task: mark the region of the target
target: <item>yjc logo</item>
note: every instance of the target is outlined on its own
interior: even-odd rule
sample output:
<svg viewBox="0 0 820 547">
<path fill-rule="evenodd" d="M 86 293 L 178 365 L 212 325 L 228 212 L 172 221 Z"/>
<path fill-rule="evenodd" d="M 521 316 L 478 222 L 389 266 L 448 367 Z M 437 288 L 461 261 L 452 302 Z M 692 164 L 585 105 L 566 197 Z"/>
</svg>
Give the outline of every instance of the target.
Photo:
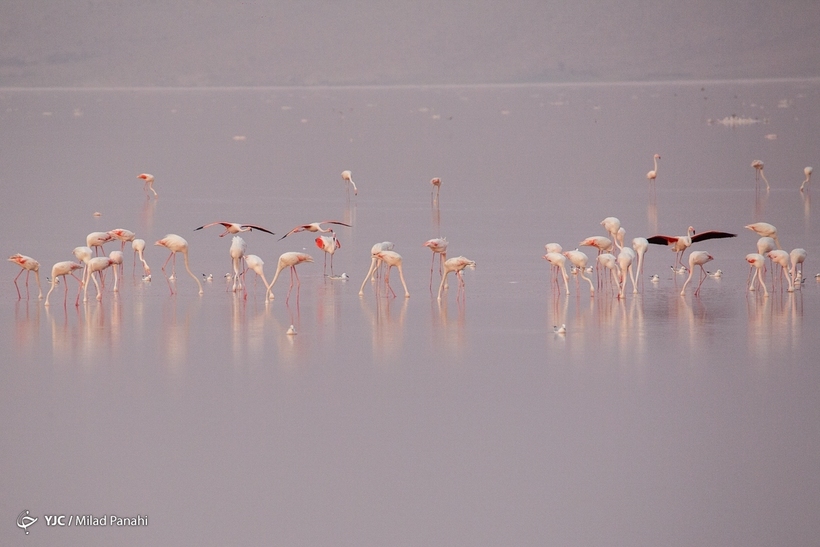
<svg viewBox="0 0 820 547">
<path fill-rule="evenodd" d="M 28 528 L 38 520 L 38 518 L 30 516 L 29 511 L 25 510 L 18 515 L 17 522 L 17 526 L 25 531 L 26 535 L 30 534 Z"/>
</svg>

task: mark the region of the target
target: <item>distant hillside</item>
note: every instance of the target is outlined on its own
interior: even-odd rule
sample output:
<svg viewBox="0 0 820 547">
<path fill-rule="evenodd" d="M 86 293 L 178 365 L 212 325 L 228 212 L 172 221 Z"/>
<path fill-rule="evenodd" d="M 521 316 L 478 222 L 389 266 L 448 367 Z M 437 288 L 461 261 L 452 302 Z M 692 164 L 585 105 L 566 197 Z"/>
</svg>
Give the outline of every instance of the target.
<svg viewBox="0 0 820 547">
<path fill-rule="evenodd" d="M 731 0 L 702 2 L 613 0 L 599 2 L 491 1 L 333 1 L 231 2 L 176 0 L 101 1 L 8 0 L 0 5 L 0 86 L 206 86 L 416 84 L 754 78 L 820 76 L 820 1 L 773 2 L 755 7 L 752 2 Z"/>
</svg>

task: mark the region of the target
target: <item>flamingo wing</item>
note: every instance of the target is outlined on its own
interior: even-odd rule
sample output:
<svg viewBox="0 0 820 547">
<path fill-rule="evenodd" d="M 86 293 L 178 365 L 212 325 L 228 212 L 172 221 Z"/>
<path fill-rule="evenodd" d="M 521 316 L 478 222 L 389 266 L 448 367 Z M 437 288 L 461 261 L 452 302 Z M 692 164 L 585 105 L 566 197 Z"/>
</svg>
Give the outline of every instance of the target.
<svg viewBox="0 0 820 547">
<path fill-rule="evenodd" d="M 221 225 L 226 228 L 228 228 L 232 224 L 228 222 L 217 221 L 219 222 L 213 222 L 199 227 L 194 229 L 194 231 L 213 226 L 217 225 Z"/>
<path fill-rule="evenodd" d="M 244 224 L 240 226 L 243 228 L 248 228 L 252 230 L 257 230 L 261 231 L 274 235 L 274 232 L 268 230 L 256 225 Z"/>
<path fill-rule="evenodd" d="M 691 239 L 693 243 L 696 242 L 711 239 L 726 238 L 737 237 L 737 234 L 730 233 L 718 231 L 708 231 L 693 235 Z"/>
<path fill-rule="evenodd" d="M 320 224 L 333 224 L 340 225 L 348 227 L 352 227 L 351 225 L 343 222 L 330 220 L 326 220 L 319 223 Z"/>
<path fill-rule="evenodd" d="M 647 242 L 651 244 L 660 245 L 672 245 L 676 243 L 680 238 L 677 236 L 658 235 L 647 238 Z"/>
</svg>

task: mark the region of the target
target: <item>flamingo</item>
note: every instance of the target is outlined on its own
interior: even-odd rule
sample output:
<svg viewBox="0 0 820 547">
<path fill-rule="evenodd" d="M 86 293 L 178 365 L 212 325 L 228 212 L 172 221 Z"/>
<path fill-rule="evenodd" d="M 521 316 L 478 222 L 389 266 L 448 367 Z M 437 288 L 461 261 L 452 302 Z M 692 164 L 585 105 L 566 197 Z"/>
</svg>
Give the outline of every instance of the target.
<svg viewBox="0 0 820 547">
<path fill-rule="evenodd" d="M 432 281 L 433 269 L 436 254 L 439 254 L 439 266 L 440 276 L 442 273 L 442 266 L 444 261 L 446 261 L 448 242 L 446 238 L 434 238 L 425 242 L 423 246 L 430 248 L 432 252 L 431 272 L 430 277 L 430 288 L 432 288 Z"/>
<path fill-rule="evenodd" d="M 560 271 L 564 281 L 566 294 L 570 294 L 568 286 L 568 276 L 565 269 L 566 257 L 559 252 L 549 252 L 543 256 L 551 265 L 553 269 Z M 557 279 L 554 280 L 557 286 Z"/>
<path fill-rule="evenodd" d="M 654 154 L 654 166 L 653 170 L 649 171 L 646 176 L 649 181 L 654 182 L 657 176 L 658 170 L 658 160 L 662 157 L 658 154 Z"/>
<path fill-rule="evenodd" d="M 103 245 L 115 239 L 115 237 L 108 232 L 93 232 L 88 234 L 86 239 L 88 247 L 92 248 L 95 252 L 95 256 L 100 253 L 104 253 Z"/>
<path fill-rule="evenodd" d="M 169 260 L 173 257 L 172 273 L 172 277 L 175 277 L 175 259 L 176 253 L 182 253 L 184 258 L 185 267 L 189 274 L 196 282 L 199 288 L 199 295 L 204 293 L 201 283 L 197 277 L 192 273 L 189 267 L 188 251 L 189 249 L 188 242 L 180 236 L 175 234 L 167 234 L 165 237 L 155 242 L 154 246 L 162 246 L 170 250 L 169 256 L 166 260 L 161 269 L 165 273 L 165 268 Z M 173 293 L 173 288 L 171 292 Z"/>
<path fill-rule="evenodd" d="M 143 173 L 139 175 L 136 178 L 144 180 L 144 191 L 146 194 L 147 199 L 150 199 L 150 195 L 148 193 L 148 188 L 153 192 L 154 196 L 158 198 L 158 194 L 153 188 L 153 184 L 155 179 L 153 175 L 147 173 Z"/>
<path fill-rule="evenodd" d="M 698 296 L 701 285 L 707 276 L 703 265 L 714 259 L 713 256 L 704 251 L 693 251 L 689 257 L 689 275 L 683 286 L 680 295 L 684 296 L 686 287 L 691 280 L 693 275 L 695 266 L 699 266 L 701 270 L 701 277 L 698 285 L 694 292 L 694 295 Z"/>
<path fill-rule="evenodd" d="M 788 252 L 778 249 L 769 252 L 767 255 L 773 262 L 781 267 L 781 271 L 788 284 L 787 292 L 793 292 L 794 290 L 791 277 L 787 273 L 789 266 L 790 257 Z M 774 289 L 774 281 L 773 283 L 773 291 Z"/>
<path fill-rule="evenodd" d="M 138 255 L 141 262 L 142 262 L 145 274 L 146 275 L 150 276 L 150 268 L 145 260 L 143 256 L 143 252 L 145 248 L 146 242 L 142 239 L 134 239 L 131 243 L 132 248 L 134 252 L 135 257 L 134 264 L 134 268 L 132 268 L 132 275 L 136 264 L 136 255 Z"/>
<path fill-rule="evenodd" d="M 577 250 L 566 251 L 562 254 L 578 269 L 578 274 L 589 283 L 591 291 L 590 295 L 594 297 L 594 287 L 590 279 L 584 274 L 588 260 L 588 256 L 584 253 L 576 249 Z"/>
<path fill-rule="evenodd" d="M 810 182 L 810 178 L 813 171 L 813 167 L 805 167 L 804 169 L 805 179 L 802 183 L 800 187 L 800 189 L 801 193 L 804 189 L 808 190 L 808 185 Z"/>
<path fill-rule="evenodd" d="M 547 253 L 559 253 L 559 254 L 563 252 L 563 249 L 561 245 L 557 243 L 548 243 L 545 245 L 545 249 Z"/>
<path fill-rule="evenodd" d="M 268 288 L 269 299 L 274 299 L 272 288 L 282 270 L 286 268 L 290 268 L 290 277 L 291 281 L 286 300 L 287 301 L 293 286 L 294 275 L 297 283 L 297 292 L 300 285 L 300 281 L 296 272 L 296 265 L 306 262 L 313 262 L 312 257 L 306 253 L 296 252 L 284 252 L 279 258 L 276 272 Z"/>
<path fill-rule="evenodd" d="M 354 195 L 357 195 L 357 188 L 354 181 L 352 179 L 352 172 L 349 170 L 344 170 L 341 174 L 342 179 L 348 183 L 353 186 L 354 191 Z M 347 186 L 348 194 L 349 197 L 349 186 Z"/>
<path fill-rule="evenodd" d="M 84 264 L 84 269 L 82 275 L 83 285 L 86 280 L 86 273 L 88 261 L 92 258 L 93 254 L 93 250 L 89 247 L 85 246 L 79 246 L 74 248 L 72 252 L 75 257 Z"/>
<path fill-rule="evenodd" d="M 763 276 L 763 272 L 765 269 L 765 259 L 763 255 L 759 253 L 750 253 L 746 255 L 745 259 L 750 265 L 750 275 L 747 279 L 747 283 L 751 279 L 748 291 L 755 291 L 755 281 L 758 281 L 764 290 L 764 295 L 768 297 L 769 295 Z M 757 272 L 753 277 L 752 273 L 752 268 L 756 268 Z"/>
<path fill-rule="evenodd" d="M 638 292 L 636 285 L 635 273 L 633 268 L 633 264 L 637 258 L 637 254 L 632 248 L 624 247 L 619 254 L 617 260 L 621 273 L 620 286 L 621 284 L 620 298 L 623 298 L 626 285 L 626 276 L 629 274 L 633 287 L 633 294 L 637 294 Z"/>
<path fill-rule="evenodd" d="M 796 288 L 800 288 L 800 282 L 798 279 L 798 273 L 802 280 L 802 266 L 807 256 L 806 250 L 802 248 L 795 248 L 790 253 L 791 270 L 790 272 L 792 279 L 792 283 Z M 798 264 L 799 266 L 799 273 L 798 270 Z"/>
<path fill-rule="evenodd" d="M 444 271 L 441 283 L 439 288 L 437 300 L 441 302 L 441 293 L 445 285 L 447 275 L 451 272 L 454 272 L 459 282 L 457 294 L 457 301 L 459 296 L 463 297 L 465 286 L 462 273 L 465 268 L 469 268 L 474 270 L 476 266 L 475 262 L 463 256 L 458 257 L 450 258 L 444 262 Z"/>
<path fill-rule="evenodd" d="M 764 222 L 759 222 L 747 225 L 744 227 L 753 231 L 762 237 L 769 237 L 773 238 L 776 244 L 778 249 L 782 248 L 777 236 L 777 231 L 776 227 L 771 224 Z"/>
<path fill-rule="evenodd" d="M 754 160 L 751 165 L 756 171 L 756 186 L 760 177 L 765 181 L 767 186 L 767 190 L 770 190 L 770 185 L 763 172 L 764 165 L 761 160 Z"/>
<path fill-rule="evenodd" d="M 217 225 L 222 225 L 226 230 L 218 237 L 223 237 L 228 234 L 234 234 L 255 230 L 263 231 L 272 235 L 275 233 L 257 225 L 243 224 L 221 221 L 217 221 L 198 227 L 194 231 Z"/>
<path fill-rule="evenodd" d="M 242 282 L 240 278 L 241 261 L 245 255 L 245 253 L 247 246 L 245 241 L 239 236 L 233 236 L 232 243 L 229 252 L 232 259 L 232 264 L 234 272 L 232 291 L 236 292 L 237 288 L 242 289 Z"/>
<path fill-rule="evenodd" d="M 377 256 L 379 252 L 383 251 L 392 250 L 394 246 L 393 242 L 386 241 L 380 243 L 374 244 L 371 249 L 371 264 L 367 275 L 361 286 L 359 293 L 359 296 L 363 296 L 363 290 L 366 283 L 374 274 L 383 261 Z"/>
<path fill-rule="evenodd" d="M 113 266 L 114 276 L 115 282 L 112 291 L 114 292 L 118 292 L 118 267 L 116 266 L 122 267 L 124 256 L 122 252 L 117 250 L 109 252 L 109 258 Z"/>
<path fill-rule="evenodd" d="M 68 287 L 67 281 L 65 276 L 70 275 L 78 281 L 79 286 L 75 306 L 79 304 L 80 289 L 84 286 L 82 280 L 76 276 L 73 272 L 84 267 L 83 264 L 71 261 L 62 261 L 53 265 L 51 273 L 51 287 L 46 296 L 44 305 L 49 307 L 49 296 L 59 282 L 58 277 L 64 277 L 65 287 L 64 306 L 67 301 Z"/>
<path fill-rule="evenodd" d="M 305 231 L 316 233 L 322 233 L 333 232 L 332 228 L 323 229 L 321 225 L 324 224 L 333 224 L 348 227 L 352 227 L 351 225 L 343 222 L 331 220 L 324 221 L 305 224 L 296 227 L 279 239 L 279 241 L 294 233 Z"/>
<path fill-rule="evenodd" d="M 696 234 L 694 228 L 690 225 L 686 236 L 674 236 L 658 235 L 647 238 L 647 242 L 651 244 L 662 245 L 669 245 L 673 251 L 677 253 L 674 269 L 679 264 L 685 269 L 682 262 L 682 257 L 684 253 L 693 243 L 705 240 L 723 238 L 735 237 L 738 235 L 732 233 L 717 231 L 709 231 Z"/>
<path fill-rule="evenodd" d="M 99 284 L 93 275 L 96 271 L 100 273 L 105 269 L 115 263 L 108 257 L 102 257 L 96 257 L 92 258 L 88 261 L 85 273 L 86 277 L 84 281 L 84 296 L 83 301 L 87 302 L 88 279 L 90 278 L 94 283 L 97 290 L 97 294 L 96 298 L 99 302 L 102 298 Z"/>
<path fill-rule="evenodd" d="M 330 230 L 331 236 L 320 236 L 314 239 L 317 247 L 324 251 L 324 262 L 323 273 L 326 277 L 327 258 L 328 254 L 331 256 L 331 276 L 333 276 L 333 256 L 336 250 L 342 247 L 334 232 Z"/>
<path fill-rule="evenodd" d="M 648 249 L 649 244 L 646 238 L 641 237 L 637 237 L 632 240 L 632 248 L 636 253 L 638 259 L 637 270 L 637 276 L 642 280 L 643 268 L 643 262 L 644 256 Z"/>
<path fill-rule="evenodd" d="M 434 201 L 438 200 L 440 189 L 441 183 L 441 179 L 437 177 L 432 178 L 430 182 L 432 186 L 431 193 L 431 199 L 433 196 L 434 191 L 435 193 Z"/>
<path fill-rule="evenodd" d="M 256 255 L 251 254 L 249 255 L 245 255 L 245 261 L 247 268 L 255 272 L 257 276 L 261 277 L 265 285 L 266 289 L 265 299 L 267 300 L 270 294 L 269 286 L 263 271 L 264 261 Z M 245 283 L 245 287 L 246 291 L 245 295 L 247 298 L 247 283 Z"/>
<path fill-rule="evenodd" d="M 616 257 L 610 253 L 605 253 L 598 255 L 597 262 L 602 266 L 610 270 L 612 277 L 616 284 L 619 297 L 620 297 L 621 287 L 618 273 L 618 263 Z"/>
<path fill-rule="evenodd" d="M 607 237 L 601 236 L 592 236 L 585 239 L 578 244 L 578 246 L 592 246 L 598 248 L 598 255 L 607 252 L 611 251 L 613 248 L 613 241 Z"/>
<path fill-rule="evenodd" d="M 136 236 L 136 233 L 126 229 L 118 228 L 108 232 L 113 238 L 121 241 L 121 251 L 124 251 L 124 247 L 126 242 L 133 242 Z"/>
<path fill-rule="evenodd" d="M 34 272 L 36 281 L 38 286 L 39 294 L 38 299 L 43 299 L 39 276 L 39 262 L 32 258 L 18 253 L 10 256 L 7 260 L 15 263 L 22 268 L 14 279 L 14 283 L 18 293 L 18 299 L 21 299 L 21 294 L 17 284 L 17 280 L 24 271 L 26 272 L 26 282 L 27 300 L 28 298 L 28 280 L 32 271 Z"/>
<path fill-rule="evenodd" d="M 608 217 L 604 219 L 600 223 L 611 237 L 616 246 L 620 248 L 623 246 L 618 244 L 618 234 L 621 227 L 621 223 L 619 219 L 615 217 Z"/>
<path fill-rule="evenodd" d="M 396 295 L 389 283 L 389 276 L 390 270 L 395 266 L 399 272 L 401 282 L 405 291 L 405 298 L 409 298 L 410 294 L 407 288 L 403 274 L 402 263 L 402 257 L 394 251 L 388 250 L 383 251 L 379 251 L 375 256 L 387 265 L 387 270 L 385 274 L 385 283 L 395 298 Z M 446 262 L 445 264 L 445 271 L 446 269 Z"/>
</svg>

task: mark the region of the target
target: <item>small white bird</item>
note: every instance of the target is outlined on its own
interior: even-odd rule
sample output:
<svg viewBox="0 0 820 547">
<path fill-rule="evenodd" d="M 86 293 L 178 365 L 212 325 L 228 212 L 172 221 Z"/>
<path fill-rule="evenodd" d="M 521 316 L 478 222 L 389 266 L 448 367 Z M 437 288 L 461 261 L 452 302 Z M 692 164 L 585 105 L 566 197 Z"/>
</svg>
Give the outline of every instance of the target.
<svg viewBox="0 0 820 547">
<path fill-rule="evenodd" d="M 650 281 L 654 283 L 658 283 L 659 281 L 659 276 L 658 274 L 654 274 L 650 276 Z"/>
<path fill-rule="evenodd" d="M 213 274 L 204 274 L 203 272 L 202 276 L 205 281 L 211 282 L 213 279 Z"/>
<path fill-rule="evenodd" d="M 683 274 L 687 273 L 687 270 L 685 266 L 680 266 L 682 267 L 675 269 L 677 268 L 671 267 L 671 268 L 673 272 L 679 274 Z"/>
<path fill-rule="evenodd" d="M 707 272 L 710 277 L 717 278 L 721 278 L 723 273 L 722 270 L 719 269 L 714 272 Z"/>
<path fill-rule="evenodd" d="M 287 335 L 296 335 L 297 333 L 293 325 L 290 325 L 290 326 L 286 332 Z"/>
<path fill-rule="evenodd" d="M 151 280 L 151 274 L 147 274 L 142 276 L 142 281 L 146 282 L 150 282 Z"/>
<path fill-rule="evenodd" d="M 567 331 L 565 323 L 564 325 L 563 323 L 560 327 L 556 326 L 554 326 L 554 332 L 557 334 L 566 334 Z"/>
</svg>

